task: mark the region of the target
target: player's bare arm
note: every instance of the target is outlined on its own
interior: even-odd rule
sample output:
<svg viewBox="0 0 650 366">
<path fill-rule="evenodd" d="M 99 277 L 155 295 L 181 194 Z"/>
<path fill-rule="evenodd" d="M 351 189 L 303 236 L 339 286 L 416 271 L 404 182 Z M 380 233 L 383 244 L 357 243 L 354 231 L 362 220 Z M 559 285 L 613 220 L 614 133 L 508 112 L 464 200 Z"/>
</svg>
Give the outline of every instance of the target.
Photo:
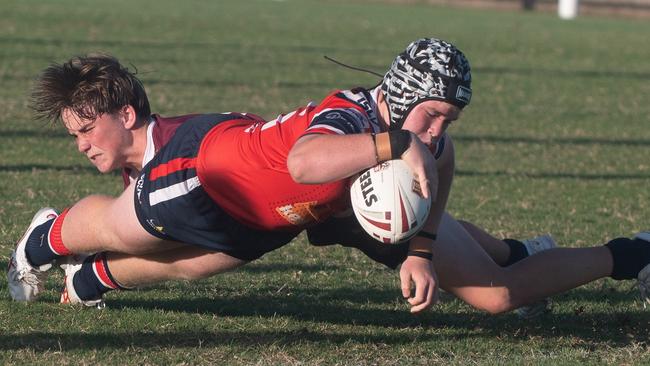
<svg viewBox="0 0 650 366">
<path fill-rule="evenodd" d="M 305 184 L 314 184 L 325 183 L 343 179 L 377 164 L 374 144 L 370 134 L 332 135 L 313 135 L 304 135 L 294 144 L 287 159 L 287 166 L 294 181 Z"/>
</svg>

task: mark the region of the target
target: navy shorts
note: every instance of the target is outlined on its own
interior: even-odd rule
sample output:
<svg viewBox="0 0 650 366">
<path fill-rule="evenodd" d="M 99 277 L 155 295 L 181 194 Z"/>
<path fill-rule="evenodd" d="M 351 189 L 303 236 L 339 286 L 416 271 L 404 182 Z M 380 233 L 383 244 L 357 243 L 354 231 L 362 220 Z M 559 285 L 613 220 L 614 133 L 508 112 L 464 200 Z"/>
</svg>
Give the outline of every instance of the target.
<svg viewBox="0 0 650 366">
<path fill-rule="evenodd" d="M 178 128 L 171 139 L 143 169 L 136 182 L 134 199 L 136 215 L 141 225 L 151 234 L 159 238 L 199 246 L 224 253 L 243 260 L 253 260 L 290 242 L 299 232 L 275 232 L 256 230 L 239 223 L 230 216 L 212 200 L 204 190 L 197 176 L 195 164 L 201 142 L 206 133 L 220 123 L 241 118 L 241 115 L 220 114 L 198 115 L 189 119 Z"/>
<path fill-rule="evenodd" d="M 388 245 L 380 242 L 365 232 L 353 214 L 347 217 L 331 217 L 326 221 L 313 227 L 307 229 L 307 236 L 310 244 L 316 246 L 323 246 L 339 244 L 345 247 L 350 247 L 359 249 L 367 256 L 371 259 L 388 267 L 394 269 L 406 259 L 407 254 L 409 247 L 409 242 Z"/>
</svg>

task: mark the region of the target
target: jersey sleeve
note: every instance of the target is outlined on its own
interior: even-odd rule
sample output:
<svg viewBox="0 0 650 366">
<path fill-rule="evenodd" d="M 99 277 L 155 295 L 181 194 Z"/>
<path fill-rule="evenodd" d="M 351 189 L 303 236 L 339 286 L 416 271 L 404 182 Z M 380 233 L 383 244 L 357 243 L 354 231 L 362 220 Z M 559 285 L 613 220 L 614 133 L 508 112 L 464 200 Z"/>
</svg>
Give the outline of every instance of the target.
<svg viewBox="0 0 650 366">
<path fill-rule="evenodd" d="M 331 134 L 341 135 L 362 133 L 370 130 L 370 123 L 369 118 L 365 110 L 359 105 L 349 98 L 343 93 L 335 93 L 327 98 L 319 105 L 303 135 L 314 134 Z"/>
</svg>

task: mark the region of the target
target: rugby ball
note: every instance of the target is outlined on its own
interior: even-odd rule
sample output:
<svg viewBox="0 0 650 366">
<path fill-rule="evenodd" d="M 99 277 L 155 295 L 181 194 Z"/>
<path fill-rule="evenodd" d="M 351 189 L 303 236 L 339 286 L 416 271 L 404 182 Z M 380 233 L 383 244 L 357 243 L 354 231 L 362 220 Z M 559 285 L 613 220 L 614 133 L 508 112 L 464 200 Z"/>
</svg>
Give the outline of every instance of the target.
<svg viewBox="0 0 650 366">
<path fill-rule="evenodd" d="M 419 231 L 427 219 L 431 206 L 431 197 L 425 199 L 422 195 L 419 183 L 414 177 L 410 169 L 402 159 L 385 161 L 361 173 L 353 182 L 350 189 L 351 203 L 356 218 L 365 231 L 374 238 L 382 243 L 393 244 L 407 240 Z"/>
</svg>

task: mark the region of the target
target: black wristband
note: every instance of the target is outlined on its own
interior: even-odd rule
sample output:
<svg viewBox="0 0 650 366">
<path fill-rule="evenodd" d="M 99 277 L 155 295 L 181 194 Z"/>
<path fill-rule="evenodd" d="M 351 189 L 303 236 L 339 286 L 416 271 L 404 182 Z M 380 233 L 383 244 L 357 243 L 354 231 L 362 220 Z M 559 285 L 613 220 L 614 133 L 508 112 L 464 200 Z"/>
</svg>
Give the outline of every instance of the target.
<svg viewBox="0 0 650 366">
<path fill-rule="evenodd" d="M 413 256 L 423 258 L 428 260 L 431 261 L 433 257 L 433 254 L 429 252 L 425 252 L 412 250 L 410 250 L 407 252 L 407 256 Z"/>
<path fill-rule="evenodd" d="M 392 159 L 400 159 L 403 153 L 409 148 L 411 140 L 411 134 L 409 131 L 400 129 L 388 132 L 389 136 L 391 151 L 391 155 Z"/>
<path fill-rule="evenodd" d="M 431 233 L 421 230 L 415 235 L 418 236 L 430 239 L 435 241 L 437 238 L 437 234 Z"/>
</svg>

